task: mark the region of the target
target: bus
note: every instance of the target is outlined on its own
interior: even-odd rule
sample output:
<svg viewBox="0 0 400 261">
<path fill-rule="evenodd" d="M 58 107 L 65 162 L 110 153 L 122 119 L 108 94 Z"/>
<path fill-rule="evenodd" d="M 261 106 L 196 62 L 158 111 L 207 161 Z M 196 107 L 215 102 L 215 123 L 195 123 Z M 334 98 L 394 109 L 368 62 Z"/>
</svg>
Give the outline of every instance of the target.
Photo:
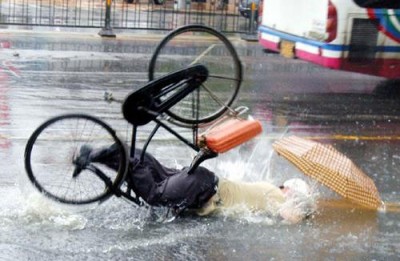
<svg viewBox="0 0 400 261">
<path fill-rule="evenodd" d="M 259 7 L 259 17 L 258 38 L 259 42 L 266 50 L 278 52 L 285 57 L 302 59 L 329 68 L 379 76 L 391 79 L 400 79 L 400 0 L 262 0 Z"/>
</svg>

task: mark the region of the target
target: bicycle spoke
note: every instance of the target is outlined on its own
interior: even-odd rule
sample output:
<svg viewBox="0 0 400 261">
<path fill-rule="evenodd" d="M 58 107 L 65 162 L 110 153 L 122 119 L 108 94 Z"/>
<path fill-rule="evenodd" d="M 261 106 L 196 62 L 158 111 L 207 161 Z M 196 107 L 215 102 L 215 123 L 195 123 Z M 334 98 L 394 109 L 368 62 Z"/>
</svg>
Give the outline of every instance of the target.
<svg viewBox="0 0 400 261">
<path fill-rule="evenodd" d="M 208 88 L 207 87 L 205 84 L 202 84 L 201 87 L 206 90 L 209 95 L 211 98 L 213 100 L 218 104 L 221 106 L 226 107 L 230 112 L 234 113 L 235 111 L 228 106 L 218 97 Z"/>
<path fill-rule="evenodd" d="M 208 78 L 212 78 L 219 79 L 228 80 L 236 82 L 240 81 L 240 79 L 232 77 L 224 76 L 216 75 L 212 75 L 212 74 L 208 76 Z"/>
<path fill-rule="evenodd" d="M 192 62 L 188 65 L 193 65 L 197 63 L 199 63 L 200 60 L 213 49 L 216 45 L 217 44 L 213 44 L 211 45 L 203 52 Z"/>
</svg>

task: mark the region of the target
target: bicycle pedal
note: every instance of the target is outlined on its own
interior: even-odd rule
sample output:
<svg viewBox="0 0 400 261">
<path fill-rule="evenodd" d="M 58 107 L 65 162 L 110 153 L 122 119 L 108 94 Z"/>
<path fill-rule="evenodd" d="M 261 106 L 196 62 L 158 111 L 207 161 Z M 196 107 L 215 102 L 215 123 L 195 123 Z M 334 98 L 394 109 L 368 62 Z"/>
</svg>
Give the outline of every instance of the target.
<svg viewBox="0 0 400 261">
<path fill-rule="evenodd" d="M 104 96 L 103 96 L 105 101 L 109 103 L 110 103 L 114 100 L 113 98 L 113 94 L 111 92 L 106 91 L 104 92 Z"/>
</svg>

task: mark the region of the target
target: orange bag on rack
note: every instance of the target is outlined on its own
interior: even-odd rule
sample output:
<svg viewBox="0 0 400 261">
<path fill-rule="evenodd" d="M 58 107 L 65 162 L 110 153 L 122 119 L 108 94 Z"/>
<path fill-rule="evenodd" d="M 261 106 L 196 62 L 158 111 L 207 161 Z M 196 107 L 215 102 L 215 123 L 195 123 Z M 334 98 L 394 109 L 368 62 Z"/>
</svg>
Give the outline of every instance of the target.
<svg viewBox="0 0 400 261">
<path fill-rule="evenodd" d="M 262 126 L 259 120 L 245 120 L 237 118 L 232 118 L 221 124 L 211 129 L 202 135 L 201 139 L 210 150 L 217 153 L 222 153 L 227 151 L 253 138 L 262 132 Z"/>
</svg>

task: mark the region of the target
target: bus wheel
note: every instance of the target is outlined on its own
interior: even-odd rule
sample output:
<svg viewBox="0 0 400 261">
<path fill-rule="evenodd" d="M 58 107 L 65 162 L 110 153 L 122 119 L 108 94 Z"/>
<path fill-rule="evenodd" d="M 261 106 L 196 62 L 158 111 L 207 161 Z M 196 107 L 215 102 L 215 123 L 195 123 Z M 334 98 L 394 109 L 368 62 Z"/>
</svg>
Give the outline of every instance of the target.
<svg viewBox="0 0 400 261">
<path fill-rule="evenodd" d="M 400 99 L 400 78 L 396 78 L 398 79 L 393 79 L 385 80 L 381 82 L 377 85 L 373 91 L 373 95 L 378 98 L 385 99 Z"/>
</svg>

